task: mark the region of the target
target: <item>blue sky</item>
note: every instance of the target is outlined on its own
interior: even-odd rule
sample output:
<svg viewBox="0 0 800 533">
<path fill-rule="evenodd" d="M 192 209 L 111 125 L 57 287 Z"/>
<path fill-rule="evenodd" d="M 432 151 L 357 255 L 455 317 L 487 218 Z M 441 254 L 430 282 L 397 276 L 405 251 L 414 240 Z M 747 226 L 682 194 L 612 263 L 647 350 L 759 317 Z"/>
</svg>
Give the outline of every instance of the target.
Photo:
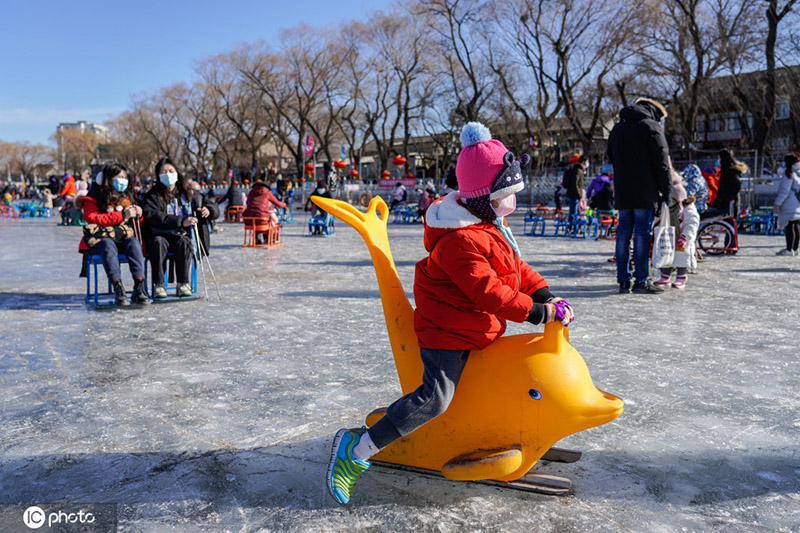
<svg viewBox="0 0 800 533">
<path fill-rule="evenodd" d="M 193 61 L 230 50 L 240 43 L 262 40 L 276 43 L 280 30 L 304 23 L 317 27 L 327 27 L 353 20 L 365 20 L 368 12 L 388 6 L 390 0 L 273 0 L 169 1 L 138 0 L 132 1 L 104 0 L 44 1 L 4 0 L 1 11 L 3 22 L 0 28 L 0 140 L 48 143 L 58 123 L 82 120 L 101 122 L 126 108 L 133 94 L 193 78 Z"/>
</svg>

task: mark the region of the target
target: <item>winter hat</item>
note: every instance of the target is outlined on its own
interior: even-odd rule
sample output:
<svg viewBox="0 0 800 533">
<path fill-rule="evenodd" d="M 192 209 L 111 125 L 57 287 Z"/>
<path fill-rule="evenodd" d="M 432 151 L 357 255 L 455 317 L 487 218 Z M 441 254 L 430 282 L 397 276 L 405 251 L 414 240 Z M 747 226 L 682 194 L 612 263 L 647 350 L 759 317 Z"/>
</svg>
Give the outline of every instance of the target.
<svg viewBox="0 0 800 533">
<path fill-rule="evenodd" d="M 668 114 L 666 108 L 662 104 L 655 100 L 650 98 L 640 97 L 635 102 L 636 104 L 643 103 L 648 103 L 655 107 L 661 114 L 661 118 L 667 118 Z"/>
<path fill-rule="evenodd" d="M 500 141 L 492 139 L 490 131 L 485 125 L 477 122 L 469 122 L 463 128 L 461 134 L 462 149 L 457 159 L 456 172 L 460 197 L 474 213 L 490 223 L 496 219 L 496 215 L 490 203 L 492 199 L 501 198 L 524 189 L 521 172 L 521 164 L 525 164 L 531 159 L 525 154 L 516 161 L 514 155 Z"/>
<path fill-rule="evenodd" d="M 683 185 L 681 176 L 677 172 L 673 171 L 671 173 L 671 187 L 670 196 L 674 199 L 679 203 L 684 201 L 687 197 L 687 192 Z"/>
</svg>

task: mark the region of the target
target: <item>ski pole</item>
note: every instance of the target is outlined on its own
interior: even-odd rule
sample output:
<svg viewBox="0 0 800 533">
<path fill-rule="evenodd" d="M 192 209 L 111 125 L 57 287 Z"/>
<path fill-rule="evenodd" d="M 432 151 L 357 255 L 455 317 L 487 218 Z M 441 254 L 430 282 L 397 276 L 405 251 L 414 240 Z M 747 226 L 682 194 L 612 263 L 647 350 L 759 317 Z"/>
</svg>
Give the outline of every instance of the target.
<svg viewBox="0 0 800 533">
<path fill-rule="evenodd" d="M 218 286 L 216 278 L 207 253 L 201 241 L 199 245 L 201 256 L 205 256 L 215 287 L 219 299 L 221 300 L 221 295 Z"/>
<path fill-rule="evenodd" d="M 206 281 L 204 265 L 202 261 L 202 256 L 200 250 L 200 243 L 199 232 L 196 225 L 193 226 L 194 231 L 193 232 L 195 240 L 197 246 L 195 256 L 196 261 L 199 262 L 203 283 L 206 301 L 208 299 L 207 281 Z"/>
<path fill-rule="evenodd" d="M 143 242 L 142 240 L 140 223 L 138 218 L 134 218 L 133 223 L 134 235 L 139 242 L 141 246 L 143 246 Z"/>
</svg>

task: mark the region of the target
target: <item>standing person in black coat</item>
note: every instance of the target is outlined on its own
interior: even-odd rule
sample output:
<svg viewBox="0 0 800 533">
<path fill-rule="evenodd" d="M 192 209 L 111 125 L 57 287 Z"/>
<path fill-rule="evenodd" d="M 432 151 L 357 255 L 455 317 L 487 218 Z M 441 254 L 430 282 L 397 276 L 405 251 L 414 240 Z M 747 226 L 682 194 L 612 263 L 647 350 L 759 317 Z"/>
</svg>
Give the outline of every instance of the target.
<svg viewBox="0 0 800 533">
<path fill-rule="evenodd" d="M 193 250 L 191 234 L 191 226 L 197 225 L 198 217 L 207 218 L 211 213 L 209 209 L 195 204 L 194 191 L 190 190 L 187 179 L 180 173 L 175 163 L 166 156 L 156 163 L 155 172 L 158 180 L 153 187 L 144 197 L 142 205 L 148 254 L 150 259 L 155 287 L 151 296 L 155 299 L 165 298 L 167 294 L 164 285 L 164 270 L 168 253 L 172 251 L 175 264 L 175 273 L 177 280 L 176 296 L 183 297 L 192 295 L 189 278 Z"/>
<path fill-rule="evenodd" d="M 619 292 L 656 293 L 664 291 L 648 282 L 650 237 L 654 216 L 654 207 L 670 198 L 670 173 L 669 150 L 661 121 L 666 118 L 667 113 L 663 105 L 651 99 L 641 98 L 632 105 L 620 110 L 620 120 L 613 128 L 608 138 L 607 154 L 613 165 L 613 177 L 616 207 L 619 213 L 616 246 L 617 281 L 619 285 Z M 634 242 L 634 277 L 632 286 L 629 269 L 631 237 Z"/>
</svg>

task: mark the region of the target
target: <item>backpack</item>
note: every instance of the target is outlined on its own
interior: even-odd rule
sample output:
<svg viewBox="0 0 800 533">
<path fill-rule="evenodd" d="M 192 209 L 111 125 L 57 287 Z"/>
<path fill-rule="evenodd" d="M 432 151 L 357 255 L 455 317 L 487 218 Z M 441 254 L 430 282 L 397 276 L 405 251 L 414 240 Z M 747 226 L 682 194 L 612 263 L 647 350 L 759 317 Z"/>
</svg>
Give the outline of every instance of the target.
<svg viewBox="0 0 800 533">
<path fill-rule="evenodd" d="M 574 165 L 565 171 L 562 177 L 562 186 L 567 193 L 574 187 L 576 179 L 576 169 Z"/>
</svg>

